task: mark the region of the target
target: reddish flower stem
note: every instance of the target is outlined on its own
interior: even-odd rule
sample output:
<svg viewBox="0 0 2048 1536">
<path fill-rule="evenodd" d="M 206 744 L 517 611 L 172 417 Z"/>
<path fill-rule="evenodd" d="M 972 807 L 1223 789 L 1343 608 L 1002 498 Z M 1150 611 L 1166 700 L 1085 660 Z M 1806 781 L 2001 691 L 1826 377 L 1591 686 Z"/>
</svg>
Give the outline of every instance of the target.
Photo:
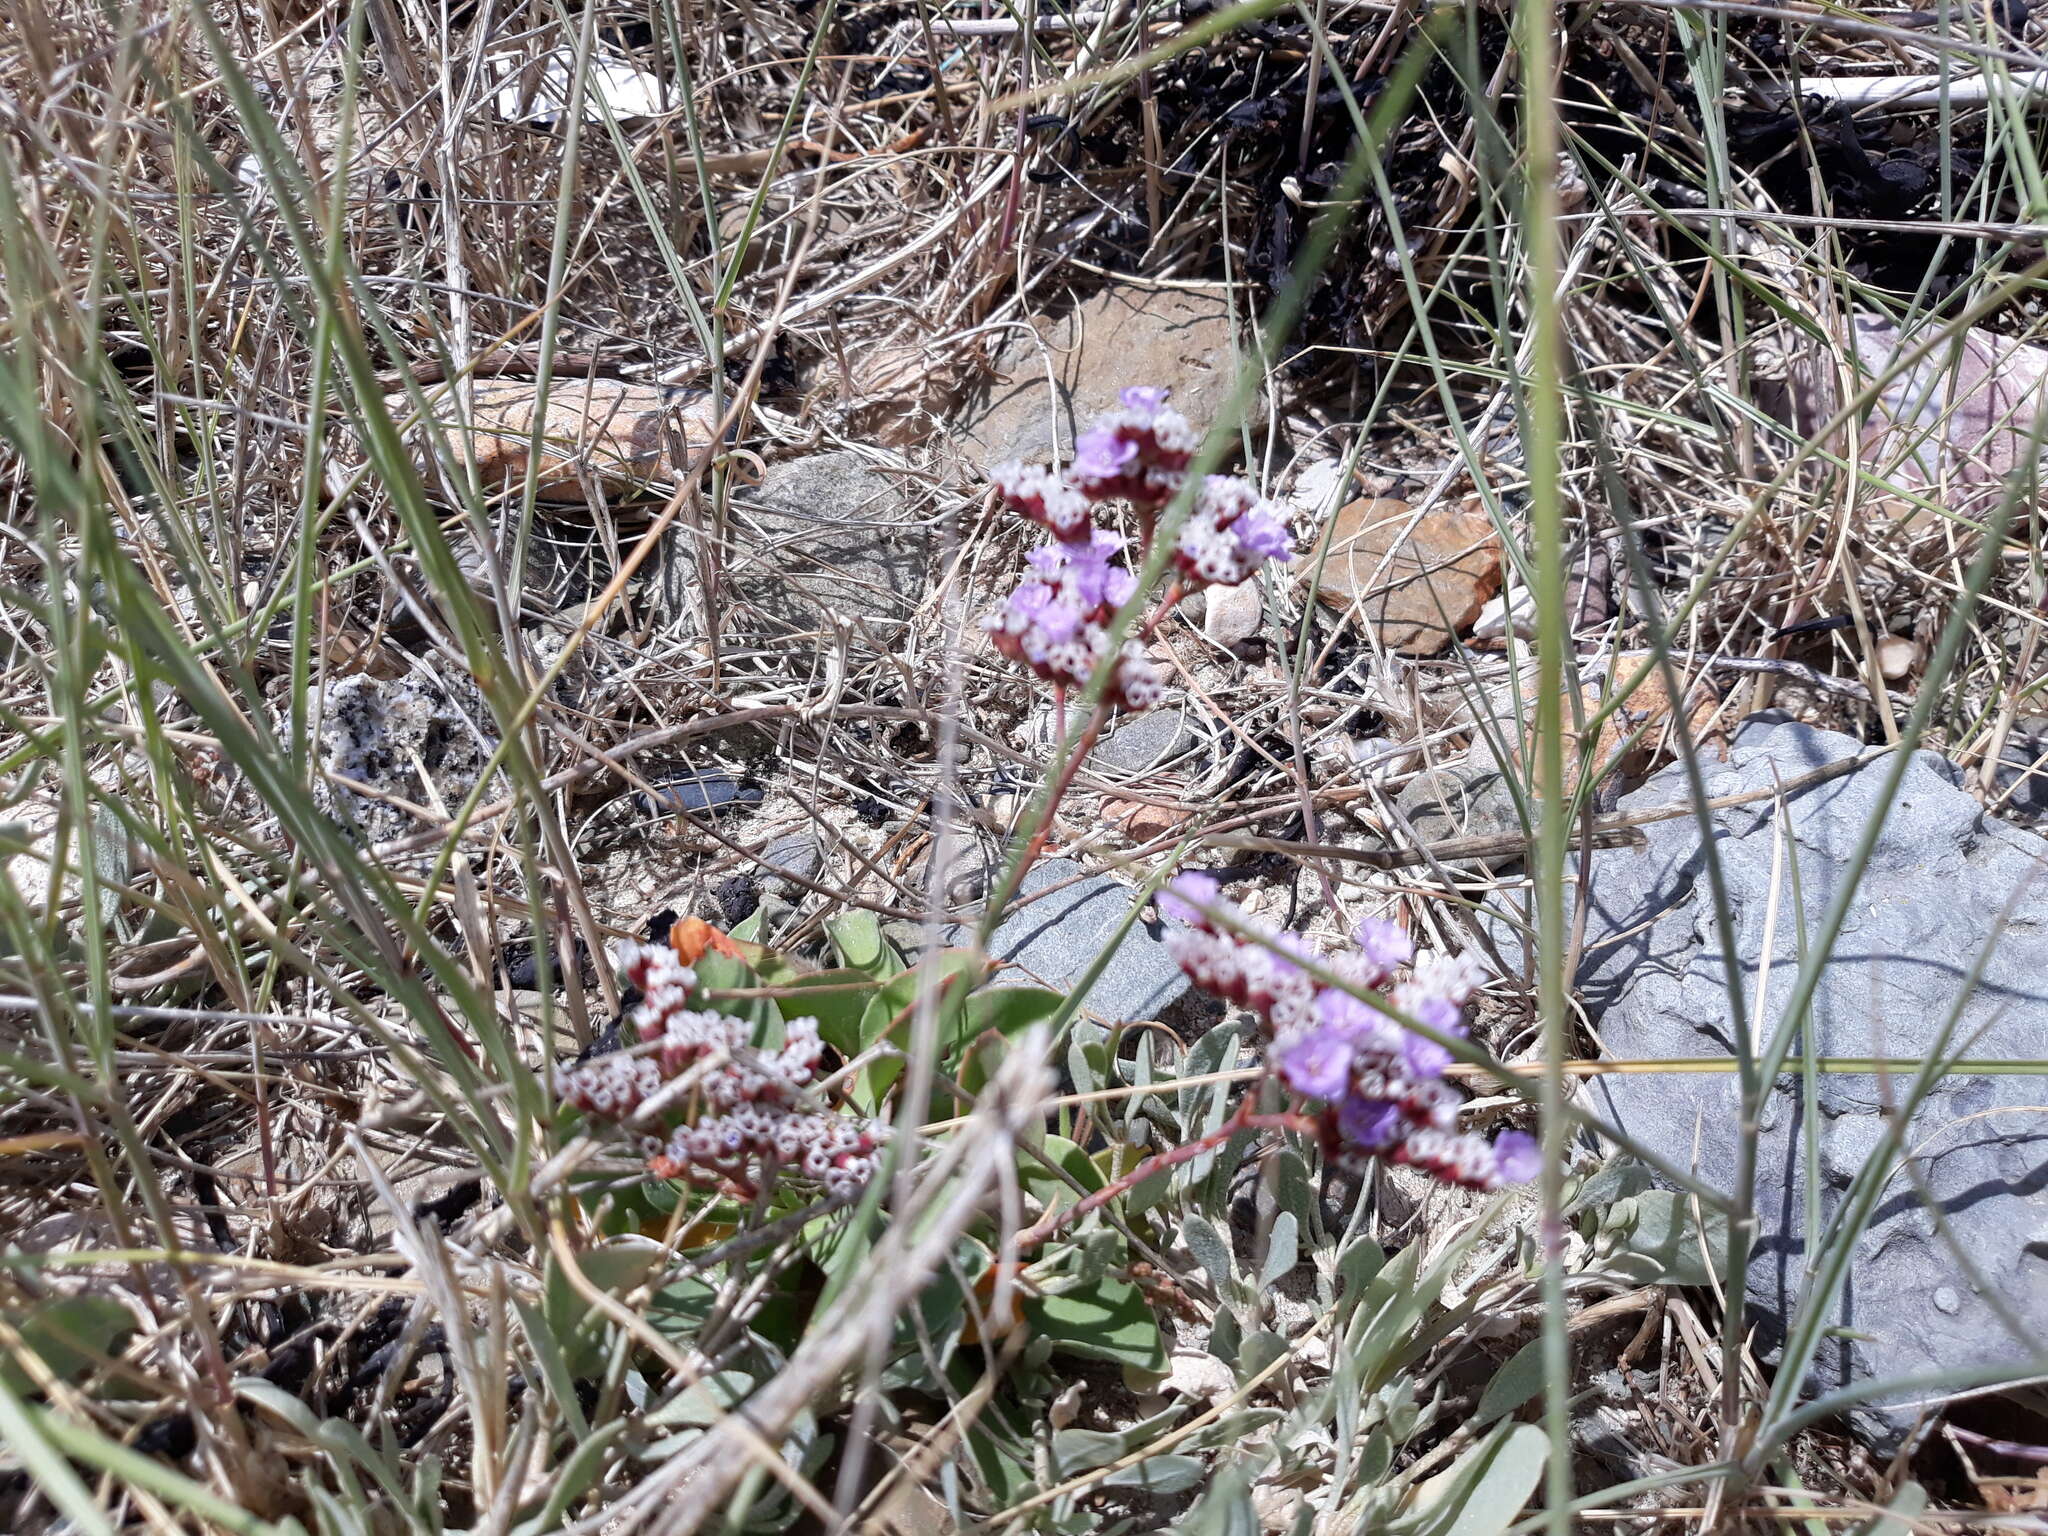
<svg viewBox="0 0 2048 1536">
<path fill-rule="evenodd" d="M 1181 578 L 1176 575 L 1171 579 L 1163 596 L 1151 615 L 1141 624 L 1140 637 L 1142 641 L 1149 641 L 1166 618 L 1186 593 Z"/>
<path fill-rule="evenodd" d="M 1313 1136 L 1319 1133 L 1315 1118 L 1299 1113 L 1257 1114 L 1248 1111 L 1253 1096 L 1246 1096 L 1237 1112 L 1217 1129 L 1200 1138 L 1146 1158 L 1123 1175 L 1068 1208 L 1051 1212 L 1016 1238 L 1019 1253 L 1029 1253 L 1064 1227 L 1130 1191 L 1149 1177 L 1218 1149 L 1240 1131 L 1277 1130 Z"/>
<path fill-rule="evenodd" d="M 1071 787 L 1080 767 L 1094 747 L 1109 716 L 1110 708 L 1105 702 L 1096 707 L 1073 751 L 1068 757 L 1053 788 L 1043 819 L 1026 848 L 1010 887 L 1011 892 L 1022 888 L 1023 880 L 1045 849 L 1062 800 Z"/>
</svg>

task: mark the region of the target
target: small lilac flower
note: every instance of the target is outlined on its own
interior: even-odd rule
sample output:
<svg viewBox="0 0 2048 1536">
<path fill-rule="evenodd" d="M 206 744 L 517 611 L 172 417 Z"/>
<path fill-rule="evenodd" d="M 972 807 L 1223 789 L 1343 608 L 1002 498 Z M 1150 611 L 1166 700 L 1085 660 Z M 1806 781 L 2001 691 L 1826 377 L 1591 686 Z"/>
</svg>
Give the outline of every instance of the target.
<svg viewBox="0 0 2048 1536">
<path fill-rule="evenodd" d="M 1397 1028 L 1374 1009 L 1350 994 L 1334 988 L 1324 988 L 1316 994 L 1315 1015 L 1320 1027 L 1362 1044 L 1370 1043 L 1376 1050 L 1385 1051 Z"/>
<path fill-rule="evenodd" d="M 1026 554 L 1026 563 L 1048 580 L 1056 581 L 1068 564 L 1068 558 L 1063 545 L 1039 546 Z"/>
<path fill-rule="evenodd" d="M 1341 1097 L 1349 1086 L 1356 1045 L 1353 1040 L 1334 1030 L 1311 1027 L 1297 1033 L 1283 1044 L 1277 1045 L 1274 1053 L 1280 1077 L 1296 1092 L 1311 1098 L 1335 1100 Z"/>
<path fill-rule="evenodd" d="M 1009 614 L 1024 625 L 1025 652 L 1071 643 L 1079 631 L 1084 617 L 1077 605 L 1068 600 L 1060 588 L 1041 581 L 1030 581 L 1020 585 L 1007 602 Z"/>
<path fill-rule="evenodd" d="M 1338 1107 L 1338 1127 L 1345 1139 L 1368 1151 L 1376 1151 L 1386 1147 L 1397 1139 L 1403 1126 L 1400 1106 L 1390 1101 L 1366 1098 L 1354 1094 L 1346 1097 Z"/>
<path fill-rule="evenodd" d="M 1361 954 L 1384 976 L 1410 961 L 1414 954 L 1414 945 L 1408 934 L 1392 921 L 1377 917 L 1363 920 L 1354 935 Z"/>
<path fill-rule="evenodd" d="M 1165 406 L 1171 391 L 1169 387 L 1151 386 L 1128 386 L 1120 391 L 1120 402 L 1128 410 L 1153 416 Z"/>
<path fill-rule="evenodd" d="M 1092 611 L 1113 610 L 1128 598 L 1134 579 L 1126 569 L 1110 564 L 1111 559 L 1123 548 L 1123 539 L 1097 529 L 1088 541 L 1076 541 L 1064 547 L 1065 567 L 1073 592 L 1082 606 Z"/>
<path fill-rule="evenodd" d="M 1395 1003 L 1414 1020 L 1440 1033 L 1462 1034 L 1461 1013 L 1458 1005 L 1446 998 L 1416 991 L 1411 984 L 1396 989 Z"/>
<path fill-rule="evenodd" d="M 1496 1138 L 1492 1148 L 1498 1180 L 1505 1183 L 1521 1183 L 1535 1179 L 1541 1171 L 1542 1161 L 1540 1144 L 1526 1132 L 1507 1130 Z"/>
<path fill-rule="evenodd" d="M 1120 436 L 1113 427 L 1097 427 L 1079 435 L 1070 471 L 1077 483 L 1086 484 L 1114 480 L 1124 475 L 1139 458 L 1139 445 Z"/>
<path fill-rule="evenodd" d="M 1005 601 L 1005 607 L 1008 613 L 1024 621 L 1035 623 L 1050 604 L 1058 599 L 1059 588 L 1051 582 L 1040 580 L 1028 580 L 1019 584 Z"/>
<path fill-rule="evenodd" d="M 1162 916 L 1201 929 L 1209 928 L 1208 919 L 1191 902 L 1213 905 L 1219 900 L 1221 886 L 1213 876 L 1191 871 L 1175 875 L 1155 894 L 1154 902 Z"/>
<path fill-rule="evenodd" d="M 1451 1053 L 1440 1044 L 1412 1032 L 1404 1032 L 1401 1050 L 1403 1063 L 1410 1076 L 1419 1079 L 1437 1079 L 1452 1062 Z"/>
<path fill-rule="evenodd" d="M 1287 525 L 1278 518 L 1262 510 L 1256 510 L 1241 517 L 1230 526 L 1230 533 L 1244 550 L 1259 559 L 1286 563 L 1293 558 L 1293 539 Z"/>
</svg>

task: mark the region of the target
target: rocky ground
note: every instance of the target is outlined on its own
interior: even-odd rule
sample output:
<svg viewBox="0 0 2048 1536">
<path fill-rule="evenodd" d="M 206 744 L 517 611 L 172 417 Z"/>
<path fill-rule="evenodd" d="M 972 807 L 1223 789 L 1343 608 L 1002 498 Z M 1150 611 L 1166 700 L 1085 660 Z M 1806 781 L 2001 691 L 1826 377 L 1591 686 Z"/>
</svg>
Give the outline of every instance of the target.
<svg viewBox="0 0 2048 1536">
<path fill-rule="evenodd" d="M 1217 24 L 1207 4 L 1023 14 L 763 3 L 540 15 L 382 4 L 237 18 L 18 6 L 0 46 L 0 323 L 13 349 L 0 384 L 0 1245 L 0 1509 L 27 1530 L 614 1531 L 724 1519 L 736 1529 L 1009 1530 L 1505 1531 L 1540 1496 L 1545 1315 L 1569 1342 L 1561 1452 L 1590 1525 L 1971 1524 L 2044 1507 L 2042 1094 L 2048 1023 L 2038 896 L 2048 819 L 2036 118 L 2021 87 L 2048 32 L 2021 4 L 1943 17 L 1583 6 L 1558 31 L 1557 174 L 1524 174 L 1525 99 L 1509 13 L 1335 5 Z M 1572 1142 L 1555 1238 L 1562 1294 L 1539 1293 L 1540 1194 L 1487 1199 L 1401 1167 L 1218 1130 L 1263 1055 L 1252 1015 L 1191 986 L 1144 891 L 1173 868 L 1209 873 L 1249 918 L 1337 945 L 1367 916 L 1485 965 L 1472 1039 L 1509 1072 L 1454 1067 L 1469 1129 L 1539 1128 L 1519 1082 L 1545 1059 L 1530 955 L 1538 554 L 1562 563 L 1572 978 L 1562 1042 L 1574 1100 L 1616 1133 Z M 876 1278 L 860 1218 L 648 1178 L 645 1150 L 570 1118 L 560 1072 L 617 1056 L 630 981 L 610 957 L 640 938 L 688 953 L 767 1040 L 818 975 L 820 1116 L 922 1124 L 889 1041 L 903 1027 L 947 1031 L 922 1164 L 977 1155 L 1009 1109 L 1011 1038 L 1058 1017 L 1032 1090 L 1054 1098 L 938 1252 Z M 1164 699 L 1116 717 L 1074 777 L 1016 899 L 990 911 L 1074 715 L 983 633 L 1037 535 L 999 504 L 998 464 L 1067 459 L 1129 386 L 1160 388 L 1291 521 L 1293 562 L 1179 598 L 1143 642 Z M 1213 1134 L 1225 1138 L 1014 1265 L 1001 1246 L 1079 1196 Z M 1564 357 L 1555 474 L 1531 482 L 1534 316 L 1555 310 Z M 1720 1271 L 1731 1229 L 1684 1188 L 1731 1189 L 1753 1153 L 1759 1194 L 1743 1285 Z M 1001 973 L 956 1016 L 925 985 L 984 924 Z M 1524 207 L 1550 197 L 1563 281 L 1540 293 Z M 1896 71 L 1934 58 L 1977 95 L 1938 106 Z M 1893 1377 L 1926 1379 L 1807 1418 L 1798 1402 Z M 838 1324 L 887 1302 L 856 1350 Z M 1742 1125 L 1742 1055 L 1762 1111 Z"/>
</svg>

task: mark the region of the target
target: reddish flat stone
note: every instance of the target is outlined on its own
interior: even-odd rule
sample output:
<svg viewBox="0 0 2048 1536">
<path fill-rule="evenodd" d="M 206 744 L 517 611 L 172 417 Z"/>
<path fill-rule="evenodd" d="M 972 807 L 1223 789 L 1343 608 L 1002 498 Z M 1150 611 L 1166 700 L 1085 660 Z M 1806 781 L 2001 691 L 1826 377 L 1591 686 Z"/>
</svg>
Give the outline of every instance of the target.
<svg viewBox="0 0 2048 1536">
<path fill-rule="evenodd" d="M 1388 649 L 1411 656 L 1435 655 L 1470 628 L 1501 582 L 1500 546 L 1490 520 L 1482 509 L 1436 508 L 1417 516 L 1404 501 L 1365 497 L 1340 509 L 1324 534 L 1329 554 L 1321 569 L 1318 595 L 1325 603 L 1349 610 L 1356 604 Z"/>
</svg>

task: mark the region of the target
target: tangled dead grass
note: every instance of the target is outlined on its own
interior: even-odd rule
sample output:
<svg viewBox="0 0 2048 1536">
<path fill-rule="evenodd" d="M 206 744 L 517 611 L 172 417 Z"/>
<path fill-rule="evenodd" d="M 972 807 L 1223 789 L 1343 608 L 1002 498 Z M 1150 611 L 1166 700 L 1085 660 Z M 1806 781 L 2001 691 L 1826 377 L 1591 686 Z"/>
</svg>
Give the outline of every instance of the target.
<svg viewBox="0 0 2048 1536">
<path fill-rule="evenodd" d="M 692 1477 L 715 1452 L 770 1474 L 763 1510 L 896 1520 L 806 1414 L 874 1338 L 866 1311 L 805 1339 L 755 1429 L 730 1415 L 652 1480 L 616 1434 L 650 1384 L 619 1355 L 588 1382 L 548 1352 L 560 1308 L 592 1307 L 688 1380 L 715 1374 L 768 1278 L 809 1261 L 799 1228 L 706 1238 L 755 1245 L 687 1338 L 649 1327 L 650 1296 L 555 1259 L 590 1238 L 546 1200 L 568 1175 L 526 1139 L 537 1068 L 600 1040 L 621 999 L 601 954 L 664 906 L 729 925 L 760 909 L 773 947 L 806 952 L 848 912 L 917 927 L 973 915 L 1046 760 L 1052 721 L 972 628 L 1018 551 L 953 434 L 1016 335 L 1106 283 L 1206 291 L 1249 318 L 1287 278 L 1414 29 L 1407 8 L 1344 4 L 1269 13 L 1172 56 L 1145 52 L 1215 15 L 1204 6 L 964 19 L 913 6 L 521 8 L 9 4 L 0 58 L 9 433 L 0 461 L 7 764 L 14 814 L 94 872 L 10 912 L 0 1210 L 11 1255 L 4 1343 L 16 1391 L 102 1438 L 106 1529 L 254 1528 L 352 1497 L 387 1528 L 598 1529 L 605 1511 L 678 1531 L 732 1482 Z M 1773 703 L 1879 742 L 1895 739 L 1980 530 L 1949 514 L 1873 515 L 1885 491 L 1781 431 L 1757 403 L 1816 351 L 1854 392 L 1847 312 L 1881 289 L 1918 314 L 1972 313 L 2016 341 L 2039 330 L 2023 104 L 1995 101 L 1955 117 L 1807 115 L 1784 79 L 1859 74 L 1926 39 L 1873 23 L 1703 10 L 1721 52 L 1699 52 L 1663 5 L 1573 11 L 1564 70 L 1566 308 L 1572 361 L 1563 488 L 1578 552 L 1588 666 L 1666 624 L 1683 673 L 1711 681 L 1726 719 Z M 1456 948 L 1470 902 L 1504 877 L 1417 838 L 1395 797 L 1491 726 L 1519 733 L 1525 649 L 1415 663 L 1283 587 L 1249 639 L 1218 645 L 1191 619 L 1162 637 L 1186 716 L 1181 769 L 1089 767 L 1055 831 L 1070 857 L 1146 874 L 1197 838 L 1270 876 L 1253 908 L 1328 929 L 1368 893 Z M 1444 35 L 1287 352 L 1241 355 L 1263 380 L 1245 465 L 1281 493 L 1333 455 L 1421 504 L 1477 496 L 1506 538 L 1505 607 L 1528 588 L 1515 386 L 1523 351 L 1505 19 L 1479 8 Z M 1812 1433 L 1739 1510 L 1677 1473 L 1722 1459 L 1724 1386 L 1712 1292 L 1647 1287 L 1575 1297 L 1571 1329 L 1596 1406 L 1575 1423 L 1584 1489 L 1665 1476 L 1606 1523 L 1838 1517 L 1885 1505 L 1910 1470 Z M 437 542 L 365 440 L 368 384 L 421 411 L 484 375 L 529 380 L 547 358 L 562 399 L 597 375 L 692 394 L 712 430 L 677 452 L 653 502 L 590 496 L 571 510 L 469 480 L 459 451 L 430 464 Z M 2009 803 L 2001 757 L 2041 700 L 2044 578 L 2031 502 L 2018 520 L 1927 738 Z M 1454 1287 L 1491 1308 L 1429 1359 L 1454 1403 L 1476 1401 L 1535 1316 L 1506 1248 Z M 821 547 L 831 508 L 775 503 L 779 474 L 830 453 L 872 490 L 885 543 L 917 550 L 908 580 Z M 885 1490 L 932 1482 L 1001 1373 L 892 1409 Z M 423 719 L 388 762 L 345 773 L 319 727 L 350 678 L 412 693 Z M 501 92 L 581 53 L 652 79 L 655 112 L 508 109 Z M 1472 1210 L 1390 1182 L 1363 1230 L 1388 1246 L 1446 1242 Z M 353 853 L 299 841 L 334 773 L 386 833 Z M 17 1531 L 78 1519 L 22 1447 L 4 1487 Z M 1069 1424 L 1122 1434 L 1155 1406 L 1106 1381 L 1063 1409 Z M 55 1297 L 93 1304 L 77 1371 L 23 1323 Z M 1502 1058 L 1529 1057 L 1530 1001 L 1506 987 L 1490 1031 Z M 571 1508 L 547 1500 L 569 1457 L 537 1423 L 599 1447 Z M 1205 1019 L 1145 1032 L 1145 1072 L 1178 1070 Z M 1209 1325 L 1222 1302 L 1180 1251 L 1155 1262 Z M 1746 75 L 1742 112 L 1702 106 L 1702 57 Z M 1330 1369 L 1302 1359 L 1240 1398 L 1281 1405 Z M 1161 1524 L 1186 1505 L 1126 1488 L 1097 1508 Z M 1402 1450 L 1421 1473 L 1465 1444 L 1440 1430 Z M 812 1459 L 763 1449 L 803 1422 Z M 838 1435 L 881 1410 L 839 1399 Z M 1967 1455 L 1941 1497 L 1973 1498 Z M 2018 58 L 2033 33 L 1975 44 Z M 350 375 L 345 326 L 375 379 Z M 337 1422 L 379 1441 L 337 1450 Z"/>
</svg>

